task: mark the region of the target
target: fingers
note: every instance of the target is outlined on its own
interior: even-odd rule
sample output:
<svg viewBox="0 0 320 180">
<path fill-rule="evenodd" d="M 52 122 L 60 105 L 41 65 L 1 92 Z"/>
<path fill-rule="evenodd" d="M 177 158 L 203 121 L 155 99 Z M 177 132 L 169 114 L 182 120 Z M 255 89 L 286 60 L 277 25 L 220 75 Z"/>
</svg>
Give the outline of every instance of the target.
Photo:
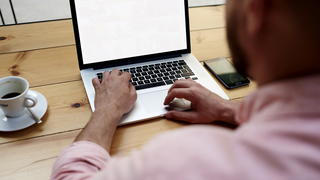
<svg viewBox="0 0 320 180">
<path fill-rule="evenodd" d="M 191 80 L 181 79 L 182 80 L 178 80 L 174 83 L 173 84 L 168 91 L 169 93 L 172 89 L 177 88 L 187 88 L 191 86 L 192 85 L 192 81 Z"/>
<path fill-rule="evenodd" d="M 110 76 L 110 72 L 104 72 L 103 75 L 102 82 L 106 82 L 109 76 Z"/>
<path fill-rule="evenodd" d="M 194 101 L 194 96 L 191 89 L 189 88 L 180 88 L 178 89 L 174 89 L 170 91 L 164 101 L 164 105 L 168 105 L 174 98 L 183 98 L 192 102 Z"/>
<path fill-rule="evenodd" d="M 93 84 L 95 91 L 97 89 L 100 84 L 100 82 L 98 78 L 93 78 L 92 80 L 92 84 Z"/>
<path fill-rule="evenodd" d="M 130 92 L 131 96 L 133 96 L 136 102 L 137 96 L 137 95 L 135 87 L 130 83 L 129 87 L 130 85 Z"/>
<path fill-rule="evenodd" d="M 169 119 L 180 121 L 184 121 L 189 122 L 191 123 L 196 121 L 197 117 L 198 117 L 196 112 L 188 112 L 174 111 L 170 111 L 165 114 L 165 116 L 168 120 Z"/>
<path fill-rule="evenodd" d="M 114 76 L 118 76 L 122 74 L 121 71 L 120 71 L 117 69 L 113 69 L 110 73 L 110 75 Z"/>
<path fill-rule="evenodd" d="M 129 82 L 131 78 L 131 74 L 128 72 L 123 72 L 122 75 L 124 79 L 124 81 L 128 81 Z"/>
</svg>

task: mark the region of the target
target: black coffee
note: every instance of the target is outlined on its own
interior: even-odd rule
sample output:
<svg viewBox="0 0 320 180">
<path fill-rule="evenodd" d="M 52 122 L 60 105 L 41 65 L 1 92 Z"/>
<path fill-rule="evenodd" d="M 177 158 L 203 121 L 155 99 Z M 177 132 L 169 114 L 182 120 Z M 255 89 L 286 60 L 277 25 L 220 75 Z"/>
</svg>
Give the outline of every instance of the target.
<svg viewBox="0 0 320 180">
<path fill-rule="evenodd" d="M 12 92 L 12 93 L 7 94 L 0 98 L 5 99 L 13 98 L 20 95 L 21 93 Z"/>
</svg>

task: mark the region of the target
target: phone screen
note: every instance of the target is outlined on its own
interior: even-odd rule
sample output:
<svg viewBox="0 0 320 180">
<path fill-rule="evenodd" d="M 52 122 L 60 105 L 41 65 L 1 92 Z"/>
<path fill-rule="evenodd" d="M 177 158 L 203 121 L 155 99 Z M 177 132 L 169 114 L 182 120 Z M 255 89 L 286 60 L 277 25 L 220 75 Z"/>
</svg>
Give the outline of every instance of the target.
<svg viewBox="0 0 320 180">
<path fill-rule="evenodd" d="M 215 59 L 207 61 L 205 63 L 209 68 L 222 83 L 228 87 L 226 88 L 232 88 L 241 86 L 246 85 L 249 83 L 249 80 L 245 77 L 238 73 L 231 63 L 225 59 L 223 58 L 217 58 L 219 59 Z"/>
</svg>

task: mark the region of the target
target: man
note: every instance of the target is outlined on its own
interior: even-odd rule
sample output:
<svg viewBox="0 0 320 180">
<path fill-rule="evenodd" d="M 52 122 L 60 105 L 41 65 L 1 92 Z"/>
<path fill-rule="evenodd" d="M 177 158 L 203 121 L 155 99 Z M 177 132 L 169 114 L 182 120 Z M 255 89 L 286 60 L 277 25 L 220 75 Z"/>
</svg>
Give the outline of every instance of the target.
<svg viewBox="0 0 320 180">
<path fill-rule="evenodd" d="M 111 157 L 108 153 L 116 127 L 121 117 L 131 109 L 136 99 L 136 94 L 133 86 L 128 83 L 131 75 L 117 71 L 106 73 L 101 84 L 96 78 L 93 82 L 96 92 L 95 110 L 90 121 L 71 146 L 64 151 L 58 158 L 53 170 L 52 179 L 98 179 L 134 179 L 138 180 L 149 179 L 260 179 L 320 179 L 320 63 L 318 58 L 320 34 L 319 20 L 320 16 L 320 1 L 316 0 L 297 1 L 287 0 L 229 0 L 227 4 L 227 32 L 230 48 L 234 62 L 239 71 L 252 77 L 259 85 L 258 90 L 240 103 L 225 101 L 193 81 L 189 80 L 177 81 L 169 91 L 163 104 L 168 104 L 174 97 L 189 99 L 192 103 L 192 112 L 181 112 L 171 111 L 165 115 L 168 119 L 181 120 L 193 123 L 210 123 L 216 120 L 239 123 L 240 127 L 234 131 L 216 127 L 203 125 L 192 126 L 163 134 L 152 141 L 140 151 L 134 152 L 129 157 Z"/>
</svg>

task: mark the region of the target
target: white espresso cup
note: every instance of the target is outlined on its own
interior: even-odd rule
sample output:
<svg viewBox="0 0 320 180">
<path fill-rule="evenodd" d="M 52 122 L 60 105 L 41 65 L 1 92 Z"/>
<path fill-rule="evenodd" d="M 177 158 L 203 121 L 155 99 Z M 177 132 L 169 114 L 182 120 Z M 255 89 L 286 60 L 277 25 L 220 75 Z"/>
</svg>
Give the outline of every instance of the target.
<svg viewBox="0 0 320 180">
<path fill-rule="evenodd" d="M 0 107 L 4 113 L 6 117 L 17 117 L 23 115 L 25 112 L 26 108 L 30 108 L 35 106 L 37 104 L 37 100 L 34 96 L 29 93 L 29 84 L 27 80 L 23 78 L 14 76 L 8 76 L 10 77 L 5 77 L 0 79 Z"/>
</svg>

